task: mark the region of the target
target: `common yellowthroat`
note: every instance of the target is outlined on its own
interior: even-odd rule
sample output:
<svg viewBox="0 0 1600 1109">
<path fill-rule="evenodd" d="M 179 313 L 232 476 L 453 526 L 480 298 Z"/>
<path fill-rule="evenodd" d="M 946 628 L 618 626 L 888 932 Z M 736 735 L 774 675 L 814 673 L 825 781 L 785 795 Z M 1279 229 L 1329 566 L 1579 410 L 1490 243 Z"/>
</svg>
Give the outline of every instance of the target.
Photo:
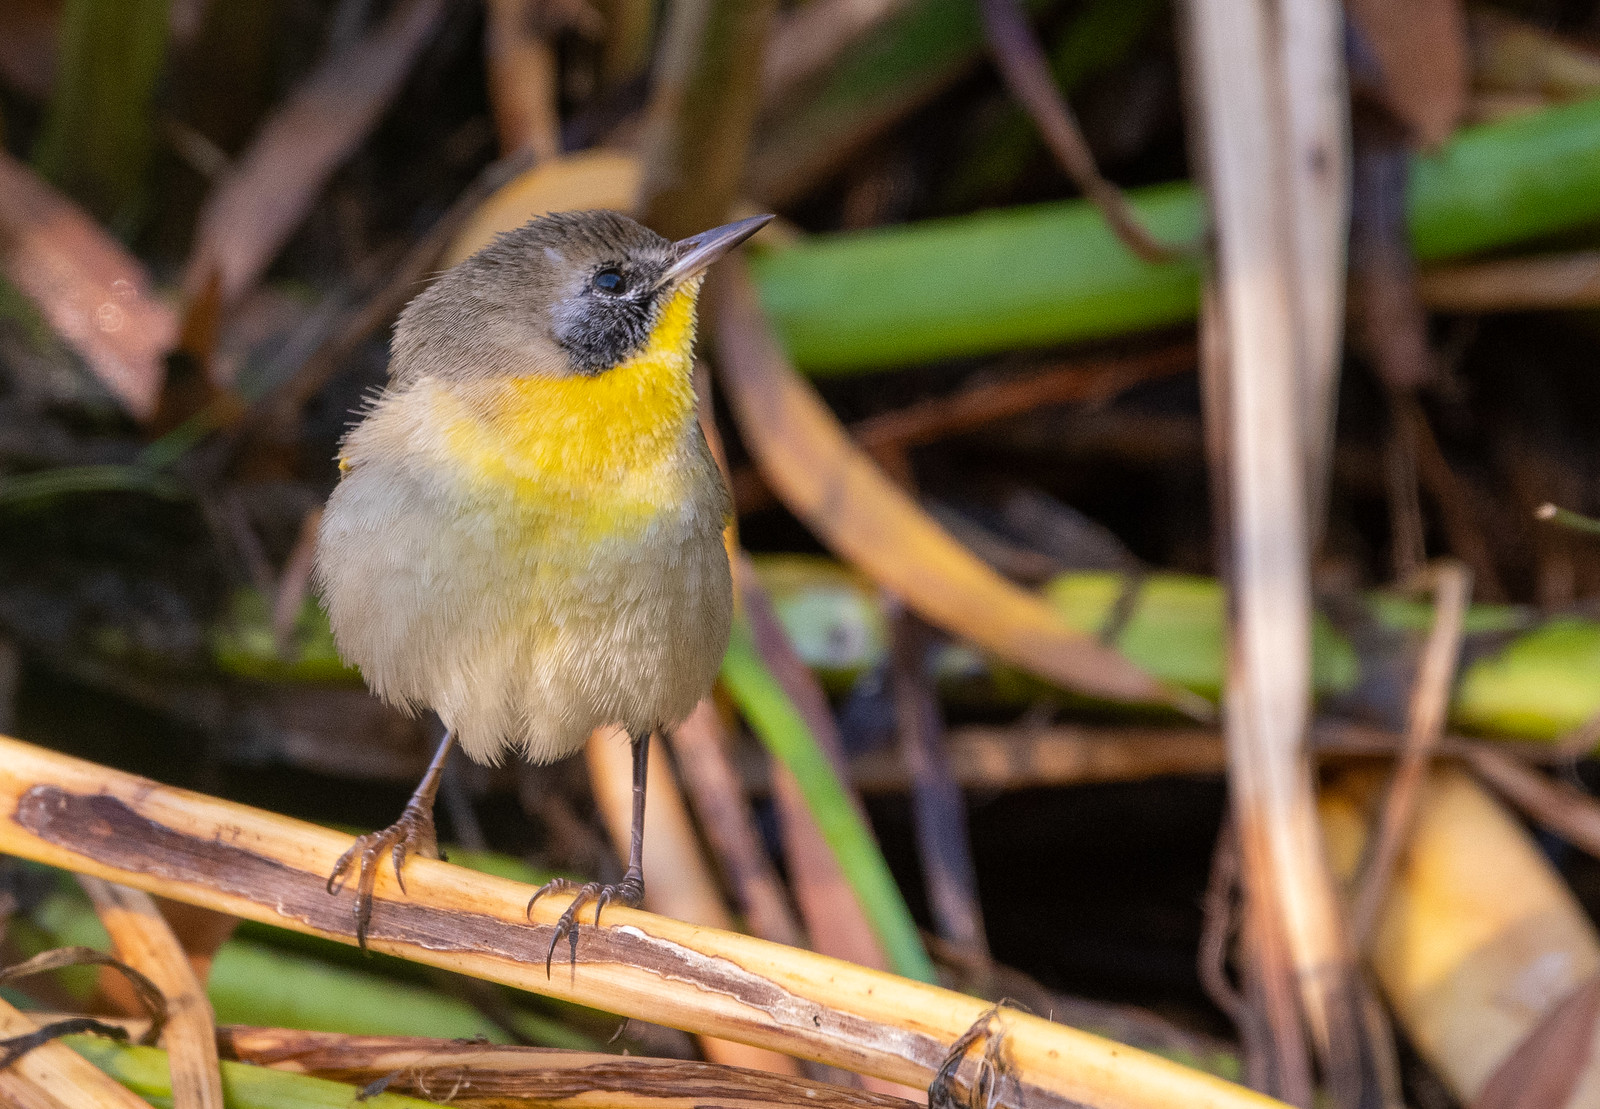
<svg viewBox="0 0 1600 1109">
<path fill-rule="evenodd" d="M 691 373 L 697 299 L 706 268 L 773 218 L 746 219 L 673 243 L 614 211 L 583 211 L 536 218 L 443 274 L 403 310 L 394 333 L 389 383 L 341 443 L 340 478 L 320 521 L 315 576 L 339 650 L 381 698 L 410 712 L 433 709 L 447 730 L 427 772 L 395 825 L 359 838 L 337 863 L 327 883 L 334 893 L 357 866 L 357 937 L 365 944 L 377 871 L 387 850 L 398 878 L 408 852 L 438 854 L 432 807 L 445 761 L 456 742 L 478 762 L 495 763 L 511 752 L 540 763 L 575 753 L 596 726 L 621 725 L 633 744 L 633 812 L 629 863 L 621 884 L 583 884 L 558 923 L 550 953 L 564 935 L 575 947 L 577 913 L 584 904 L 641 903 L 645 772 L 650 736 L 680 723 L 712 685 L 728 641 L 732 604 L 730 571 L 722 536 L 732 505 L 697 421 Z M 577 884 L 557 880 L 533 895 L 569 890 Z"/>
</svg>

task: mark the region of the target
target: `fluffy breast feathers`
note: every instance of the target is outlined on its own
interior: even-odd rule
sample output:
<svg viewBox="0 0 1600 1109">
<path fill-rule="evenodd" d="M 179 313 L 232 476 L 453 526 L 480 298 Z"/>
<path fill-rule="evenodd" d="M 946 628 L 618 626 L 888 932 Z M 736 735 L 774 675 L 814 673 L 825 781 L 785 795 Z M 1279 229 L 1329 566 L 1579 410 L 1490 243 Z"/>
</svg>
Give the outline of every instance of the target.
<svg viewBox="0 0 1600 1109">
<path fill-rule="evenodd" d="M 319 538 L 317 576 L 338 644 L 381 697 L 407 708 L 434 708 L 474 757 L 491 762 L 508 745 L 539 761 L 570 753 L 596 725 L 619 724 L 634 730 L 676 725 L 710 687 L 726 645 L 732 588 L 720 533 L 731 506 L 697 425 L 690 368 L 695 290 L 683 289 L 664 306 L 648 345 L 625 363 L 597 375 L 513 376 L 447 381 L 422 377 L 382 396 L 344 444 L 348 471 L 328 504 Z"/>
</svg>

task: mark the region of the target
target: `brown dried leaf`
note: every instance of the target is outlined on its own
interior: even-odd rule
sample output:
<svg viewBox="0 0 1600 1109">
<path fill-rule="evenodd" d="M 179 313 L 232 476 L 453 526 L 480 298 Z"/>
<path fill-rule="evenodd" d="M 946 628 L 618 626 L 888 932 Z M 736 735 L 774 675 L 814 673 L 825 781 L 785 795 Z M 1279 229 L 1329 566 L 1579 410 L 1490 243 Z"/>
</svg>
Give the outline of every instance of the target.
<svg viewBox="0 0 1600 1109">
<path fill-rule="evenodd" d="M 1589 1060 L 1600 1010 L 1600 976 L 1594 976 L 1556 1005 L 1498 1068 L 1472 1104 L 1472 1109 L 1555 1109 L 1566 1106 Z"/>
<path fill-rule="evenodd" d="M 1387 0 L 1350 0 L 1349 11 L 1378 58 L 1388 107 L 1410 128 L 1413 137 L 1420 146 L 1431 148 L 1447 139 L 1461 120 L 1467 104 L 1469 64 L 1465 15 L 1460 0 L 1412 0 L 1406 4 Z"/>
<path fill-rule="evenodd" d="M 728 265 L 715 318 L 723 381 L 748 446 L 772 488 L 820 539 L 891 591 L 927 620 L 1051 681 L 1094 696 L 1133 701 L 1166 701 L 1191 712 L 1204 711 L 1178 692 L 1164 687 L 1113 651 L 1069 629 L 1043 601 L 1004 581 L 938 525 L 854 444 L 811 387 L 789 367 L 761 311 L 746 270 Z"/>
<path fill-rule="evenodd" d="M 642 169 L 634 155 L 596 148 L 534 165 L 495 191 L 470 218 L 451 243 L 440 263 L 441 269 L 453 266 L 488 244 L 499 233 L 519 227 L 534 217 L 561 210 L 602 207 L 632 211 L 639 189 Z"/>
<path fill-rule="evenodd" d="M 362 40 L 324 60 L 262 127 L 242 157 L 220 181 L 202 209 L 184 284 L 187 297 L 197 297 L 214 272 L 219 277 L 223 304 L 233 303 L 256 282 L 298 225 L 330 176 L 356 149 L 391 102 L 446 9 L 444 0 L 405 0 Z"/>
<path fill-rule="evenodd" d="M 142 266 L 90 218 L 16 160 L 0 152 L 0 271 L 36 308 L 61 339 L 83 358 L 95 375 L 137 420 L 151 417 L 164 377 L 164 357 L 177 338 L 177 317 L 171 309 L 152 295 L 150 278 Z"/>
</svg>

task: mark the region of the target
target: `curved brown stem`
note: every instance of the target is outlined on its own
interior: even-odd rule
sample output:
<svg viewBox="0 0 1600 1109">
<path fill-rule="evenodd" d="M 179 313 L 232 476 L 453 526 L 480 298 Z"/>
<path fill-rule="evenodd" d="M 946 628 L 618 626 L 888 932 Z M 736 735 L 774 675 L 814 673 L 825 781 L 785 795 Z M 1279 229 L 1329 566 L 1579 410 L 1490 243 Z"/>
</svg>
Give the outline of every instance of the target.
<svg viewBox="0 0 1600 1109">
<path fill-rule="evenodd" d="M 1175 246 L 1158 241 L 1143 225 L 1122 192 L 1102 175 L 1074 114 L 1054 82 L 1043 47 L 1034 34 L 1026 16 L 1016 0 L 981 0 L 979 5 L 992 54 L 1006 87 L 1034 122 L 1061 168 L 1101 213 L 1119 239 L 1139 258 L 1151 264 L 1170 263 L 1196 254 L 1193 245 Z"/>
</svg>

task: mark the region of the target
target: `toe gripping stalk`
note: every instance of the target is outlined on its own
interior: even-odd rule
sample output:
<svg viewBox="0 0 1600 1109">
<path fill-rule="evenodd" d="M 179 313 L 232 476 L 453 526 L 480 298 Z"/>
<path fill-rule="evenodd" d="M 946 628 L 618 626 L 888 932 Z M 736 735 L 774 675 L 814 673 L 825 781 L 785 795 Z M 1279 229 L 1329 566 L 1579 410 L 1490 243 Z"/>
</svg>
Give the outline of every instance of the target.
<svg viewBox="0 0 1600 1109">
<path fill-rule="evenodd" d="M 328 893 L 337 894 L 344 886 L 352 866 L 359 859 L 354 912 L 358 945 L 365 952 L 374 901 L 373 891 L 383 852 L 389 850 L 397 881 L 404 893 L 403 863 L 410 853 L 438 858 L 437 835 L 433 810 L 443 771 L 454 744 L 454 734 L 447 729 L 422 779 L 396 822 L 383 830 L 360 836 L 335 864 L 327 880 Z"/>
</svg>

